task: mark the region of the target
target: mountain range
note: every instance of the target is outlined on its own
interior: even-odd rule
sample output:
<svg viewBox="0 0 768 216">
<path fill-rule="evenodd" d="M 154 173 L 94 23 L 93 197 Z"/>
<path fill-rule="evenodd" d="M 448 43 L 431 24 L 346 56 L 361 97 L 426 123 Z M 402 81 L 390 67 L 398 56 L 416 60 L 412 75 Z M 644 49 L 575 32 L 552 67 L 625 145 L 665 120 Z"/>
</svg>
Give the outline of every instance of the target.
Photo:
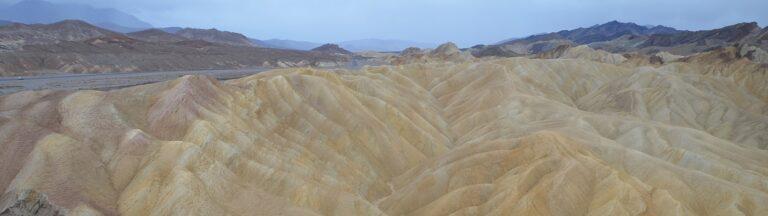
<svg viewBox="0 0 768 216">
<path fill-rule="evenodd" d="M 95 8 L 91 6 L 71 3 L 54 3 L 41 0 L 24 0 L 8 6 L 0 6 L 0 20 L 6 20 L 29 24 L 46 24 L 58 22 L 64 20 L 82 20 L 103 28 L 118 32 L 128 32 L 141 30 L 151 28 L 152 25 L 139 19 L 132 15 L 115 9 L 107 8 Z"/>
<path fill-rule="evenodd" d="M 66 20 L 50 24 L 35 24 L 31 25 L 16 23 L 0 27 L 0 76 L 34 75 L 54 72 L 79 73 L 129 72 L 144 71 L 200 70 L 215 69 L 234 69 L 265 66 L 270 67 L 308 66 L 317 65 L 341 65 L 348 61 L 347 57 L 328 53 L 255 47 L 244 35 L 212 29 L 197 29 L 185 28 L 172 34 L 159 29 L 152 29 L 124 34 L 101 28 L 80 20 Z"/>
<path fill-rule="evenodd" d="M 48 24 L 66 20 L 82 20 L 99 27 L 122 33 L 137 32 L 153 28 L 152 25 L 130 14 L 112 8 L 95 8 L 87 5 L 68 3 L 54 3 L 42 0 L 24 0 L 11 5 L 0 5 L 0 20 L 8 20 L 8 22 L 0 22 L 0 26 L 13 22 L 28 24 Z M 435 48 L 436 44 L 425 43 L 402 40 L 372 39 L 357 40 L 334 42 L 345 49 L 356 52 L 361 51 L 399 51 L 408 47 Z M 321 43 L 294 40 L 276 39 L 264 40 L 249 38 L 238 38 L 234 44 L 239 45 L 259 46 L 269 48 L 301 50 L 310 50 L 322 45 Z M 205 32 L 182 27 L 169 27 L 160 29 L 172 33 L 185 30 L 182 34 L 189 38 L 214 37 Z M 219 41 L 225 43 L 232 43 L 238 35 L 228 35 L 226 40 Z M 219 40 L 215 38 L 207 38 L 211 40 Z"/>
<path fill-rule="evenodd" d="M 429 43 L 417 42 L 404 40 L 384 39 L 362 39 L 360 40 L 354 40 L 338 42 L 338 45 L 343 48 L 354 52 L 367 51 L 400 51 L 410 47 L 425 48 L 433 48 L 437 47 L 437 44 Z"/>
<path fill-rule="evenodd" d="M 335 43 L 344 49 L 355 52 L 371 51 L 388 52 L 400 51 L 409 47 L 426 48 L 433 48 L 437 47 L 437 44 L 410 41 L 406 40 L 384 39 L 363 39 L 359 40 L 341 41 Z M 321 43 L 303 41 L 279 39 L 261 40 L 253 39 L 254 43 L 265 47 L 285 49 L 306 50 L 310 50 L 322 45 Z"/>
<path fill-rule="evenodd" d="M 317 47 L 321 46 L 323 44 L 314 42 L 280 39 L 275 39 L 263 40 L 251 39 L 256 44 L 265 47 L 285 49 L 304 50 L 310 50 Z"/>
<path fill-rule="evenodd" d="M 504 41 L 494 45 L 479 45 L 470 49 L 475 56 L 515 56 L 536 54 L 553 50 L 561 46 L 570 46 L 587 45 L 593 48 L 618 53 L 638 52 L 643 53 L 655 53 L 661 51 L 666 51 L 680 55 L 687 55 L 723 46 L 742 44 L 768 49 L 768 43 L 764 43 L 768 29 L 762 29 L 755 23 L 741 23 L 717 29 L 696 31 L 679 30 L 664 26 L 643 26 L 632 23 L 624 23 L 616 21 L 612 21 L 607 23 L 590 27 L 533 35 L 528 37 Z"/>
</svg>

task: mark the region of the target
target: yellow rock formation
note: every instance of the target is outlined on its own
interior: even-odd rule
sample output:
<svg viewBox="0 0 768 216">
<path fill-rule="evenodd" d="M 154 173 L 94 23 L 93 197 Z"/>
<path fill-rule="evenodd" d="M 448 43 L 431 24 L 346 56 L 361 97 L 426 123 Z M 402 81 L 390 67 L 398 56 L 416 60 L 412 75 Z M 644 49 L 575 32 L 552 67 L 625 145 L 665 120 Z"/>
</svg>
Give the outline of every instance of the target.
<svg viewBox="0 0 768 216">
<path fill-rule="evenodd" d="M 0 201 L 0 212 L 16 203 L 17 194 L 34 191 L 47 197 L 41 200 L 75 215 L 507 215 L 768 215 L 768 79 L 765 68 L 742 62 L 718 64 L 676 62 L 657 67 L 627 67 L 580 59 L 546 59 L 513 58 L 449 63 L 436 62 L 365 68 L 360 71 L 303 69 L 283 69 L 223 82 L 200 76 L 188 76 L 172 81 L 109 91 L 28 91 L 0 97 L 0 189 L 5 189 Z M 613 63 L 621 59 L 600 55 L 586 58 Z"/>
</svg>

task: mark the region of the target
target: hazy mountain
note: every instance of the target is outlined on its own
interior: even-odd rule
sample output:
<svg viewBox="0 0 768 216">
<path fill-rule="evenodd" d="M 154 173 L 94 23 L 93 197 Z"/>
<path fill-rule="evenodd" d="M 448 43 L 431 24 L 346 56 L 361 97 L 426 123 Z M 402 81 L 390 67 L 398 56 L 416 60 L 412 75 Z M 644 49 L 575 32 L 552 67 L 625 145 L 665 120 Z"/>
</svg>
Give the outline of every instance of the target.
<svg viewBox="0 0 768 216">
<path fill-rule="evenodd" d="M 437 44 L 417 42 L 402 40 L 373 39 L 363 39 L 357 40 L 339 42 L 338 45 L 343 48 L 354 52 L 365 51 L 400 51 L 409 47 L 428 48 L 435 48 Z"/>
<path fill-rule="evenodd" d="M 24 45 L 37 44 L 48 44 L 57 43 L 63 41 L 79 41 L 99 37 L 116 35 L 120 35 L 120 33 L 97 27 L 85 22 L 77 20 L 67 20 L 49 24 L 33 24 L 31 25 L 16 23 L 0 27 L 0 45 L 4 45 L 5 49 L 15 49 Z"/>
<path fill-rule="evenodd" d="M 514 38 L 510 38 L 494 43 L 495 44 L 502 44 L 512 41 L 519 39 L 521 38 L 519 37 L 512 37 Z"/>
<path fill-rule="evenodd" d="M 140 20 L 132 15 L 113 9 L 106 8 L 106 9 L 95 8 L 87 5 L 63 3 L 53 3 L 41 0 L 25 0 L 6 7 L 0 8 L 0 19 L 24 23 L 40 23 L 47 24 L 69 19 L 76 19 L 86 21 L 95 25 L 115 31 L 122 32 L 129 32 L 153 27 L 149 24 Z"/>
<path fill-rule="evenodd" d="M 264 43 L 265 47 L 285 49 L 304 50 L 309 50 L 317 47 L 323 45 L 319 43 L 318 43 L 303 41 L 292 40 L 274 39 L 270 39 L 268 40 L 263 40 L 262 42 Z"/>
<path fill-rule="evenodd" d="M 360 40 L 357 40 L 338 42 L 339 47 L 352 52 L 369 51 L 399 51 L 409 47 L 428 48 L 433 48 L 437 46 L 436 44 L 399 40 L 369 39 L 364 39 Z M 275 39 L 264 40 L 252 39 L 252 43 L 265 47 L 282 49 L 309 50 L 320 46 L 324 44 L 319 43 L 304 41 L 293 40 Z"/>
<path fill-rule="evenodd" d="M 655 26 L 651 27 L 647 26 L 643 26 L 633 23 L 624 23 L 616 21 L 612 21 L 607 23 L 596 25 L 586 28 L 579 28 L 571 30 L 564 30 L 556 32 L 543 34 L 533 35 L 528 37 L 515 40 L 511 40 L 501 44 L 504 45 L 518 43 L 531 43 L 539 41 L 558 39 L 569 40 L 577 44 L 587 44 L 595 42 L 606 41 L 612 40 L 625 35 L 644 35 L 677 33 L 679 31 L 673 28 L 664 26 Z"/>
<path fill-rule="evenodd" d="M 399 51 L 409 47 L 428 48 L 433 48 L 437 46 L 436 44 L 424 43 L 401 40 L 368 39 L 364 39 L 360 40 L 356 40 L 339 42 L 337 44 L 342 48 L 353 52 L 368 51 Z M 265 47 L 284 49 L 309 50 L 320 46 L 324 44 L 312 42 L 292 40 L 276 39 L 272 39 L 266 40 L 253 41 Z"/>
<path fill-rule="evenodd" d="M 0 20 L 0 26 L 3 26 L 8 25 L 13 23 L 12 21 L 2 20 Z"/>
<path fill-rule="evenodd" d="M 354 53 L 340 47 L 336 44 L 324 44 L 324 45 L 314 48 L 311 51 L 326 53 L 340 55 L 350 55 Z"/>
</svg>

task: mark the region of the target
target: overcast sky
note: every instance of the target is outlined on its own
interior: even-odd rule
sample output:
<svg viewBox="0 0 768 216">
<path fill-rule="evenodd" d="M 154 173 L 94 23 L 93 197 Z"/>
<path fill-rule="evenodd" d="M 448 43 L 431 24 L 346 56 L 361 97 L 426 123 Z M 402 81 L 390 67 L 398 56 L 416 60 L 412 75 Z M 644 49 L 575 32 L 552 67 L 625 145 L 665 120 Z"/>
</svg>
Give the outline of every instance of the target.
<svg viewBox="0 0 768 216">
<path fill-rule="evenodd" d="M 396 39 L 438 43 L 452 40 L 464 47 L 481 43 L 493 43 L 507 38 L 593 25 L 614 20 L 642 24 L 665 25 L 681 29 L 695 30 L 716 28 L 740 22 L 755 21 L 762 26 L 768 23 L 768 0 L 537 0 L 319 0 L 100 0 L 48 0 L 54 2 L 73 2 L 118 9 L 132 14 L 158 27 L 177 26 L 221 29 L 243 33 L 251 37 L 262 39 L 276 38 L 326 42 L 371 38 Z M 16 0 L 0 0 L 0 2 L 10 3 Z"/>
</svg>

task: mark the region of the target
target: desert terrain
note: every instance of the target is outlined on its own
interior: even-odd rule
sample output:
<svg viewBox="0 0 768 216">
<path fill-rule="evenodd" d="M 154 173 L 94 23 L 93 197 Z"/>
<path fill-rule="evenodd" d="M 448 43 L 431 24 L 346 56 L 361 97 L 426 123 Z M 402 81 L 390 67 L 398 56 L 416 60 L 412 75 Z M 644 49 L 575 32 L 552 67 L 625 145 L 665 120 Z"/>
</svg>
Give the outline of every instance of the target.
<svg viewBox="0 0 768 216">
<path fill-rule="evenodd" d="M 94 6 L 72 1 L 0 1 L 0 216 L 59 215 L 160 215 L 415 215 L 584 215 L 597 216 L 768 215 L 768 28 L 748 19 L 767 20 L 742 2 L 724 4 L 708 2 L 678 10 L 664 2 L 650 8 L 630 2 L 611 3 L 583 1 L 573 5 L 549 1 L 533 4 L 501 2 L 424 4 L 415 0 L 402 7 L 393 1 L 328 3 L 290 5 L 291 0 L 263 6 L 261 2 L 219 2 L 214 6 L 192 1 L 179 3 L 102 1 Z M 627 19 L 659 21 L 660 26 L 608 20 L 611 10 L 637 14 Z M 152 20 L 154 25 L 128 13 L 101 5 L 120 7 Z M 526 36 L 509 38 L 511 32 L 527 32 Z M 534 16 L 538 6 L 547 16 Z M 678 19 L 663 19 L 665 12 Z M 707 4 L 718 10 L 707 13 Z"/>
<path fill-rule="evenodd" d="M 430 52 L 405 52 L 387 66 L 329 70 L 306 68 L 272 70 L 243 78 L 221 81 L 208 76 L 192 75 L 164 82 L 105 91 L 27 91 L 0 96 L 0 144 L 5 151 L 0 156 L 0 186 L 5 190 L 0 206 L 7 213 L 31 211 L 79 215 L 768 215 L 768 70 L 763 66 L 738 55 L 735 49 L 716 50 L 659 65 L 628 59 L 605 58 L 606 53 L 580 47 L 558 58 L 476 58 L 448 43 Z"/>
</svg>

